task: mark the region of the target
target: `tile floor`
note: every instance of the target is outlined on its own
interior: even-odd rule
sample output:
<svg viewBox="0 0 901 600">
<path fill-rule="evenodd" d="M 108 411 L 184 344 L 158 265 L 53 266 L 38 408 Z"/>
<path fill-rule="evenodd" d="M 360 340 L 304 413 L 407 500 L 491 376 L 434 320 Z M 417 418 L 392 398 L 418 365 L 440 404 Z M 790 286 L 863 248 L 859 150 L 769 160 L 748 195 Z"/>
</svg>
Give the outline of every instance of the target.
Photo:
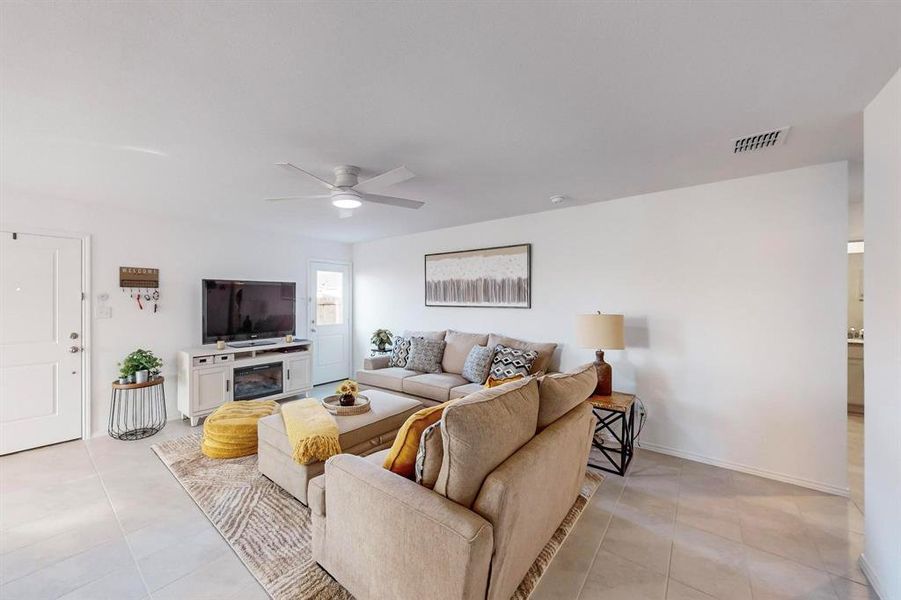
<svg viewBox="0 0 901 600">
<path fill-rule="evenodd" d="M 855 562 L 862 546 L 863 518 L 858 506 L 859 493 L 853 501 L 645 451 L 639 451 L 627 478 L 608 477 L 546 574 L 532 598 L 607 599 L 874 598 Z M 191 428 L 175 420 L 153 438 L 125 444 L 105 437 L 66 443 L 0 458 L 0 596 L 3 600 L 56 598 L 77 599 L 266 599 L 266 595 L 225 542 L 149 448 L 152 443 L 186 434 Z M 852 446 L 859 443 L 863 423 L 852 423 Z M 860 469 L 860 452 L 852 451 L 850 470 Z"/>
<path fill-rule="evenodd" d="M 651 452 L 639 450 L 625 478 L 609 475 L 533 594 L 532 600 L 571 599 L 598 600 L 807 599 L 876 599 L 856 561 L 863 548 L 863 418 L 849 417 L 849 481 L 853 491 L 849 500 L 782 483 Z"/>
</svg>

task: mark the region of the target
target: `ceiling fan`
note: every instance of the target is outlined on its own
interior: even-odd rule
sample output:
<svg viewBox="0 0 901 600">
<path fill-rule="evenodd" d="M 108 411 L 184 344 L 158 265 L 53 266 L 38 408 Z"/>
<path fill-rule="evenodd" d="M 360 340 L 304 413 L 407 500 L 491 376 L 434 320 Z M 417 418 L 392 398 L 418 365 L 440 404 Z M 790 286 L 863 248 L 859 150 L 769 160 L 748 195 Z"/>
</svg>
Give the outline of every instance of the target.
<svg viewBox="0 0 901 600">
<path fill-rule="evenodd" d="M 267 198 L 266 201 L 282 201 L 329 198 L 332 205 L 339 209 L 339 217 L 344 218 L 352 216 L 352 210 L 361 206 L 363 202 L 368 202 L 411 209 L 418 209 L 426 203 L 420 201 L 376 194 L 374 192 L 391 185 L 405 181 L 415 176 L 410 170 L 403 166 L 388 171 L 361 182 L 358 181 L 359 167 L 343 164 L 334 168 L 334 183 L 329 182 L 288 162 L 275 163 L 288 170 L 305 175 L 315 180 L 329 190 L 329 194 L 306 196 Z"/>
</svg>

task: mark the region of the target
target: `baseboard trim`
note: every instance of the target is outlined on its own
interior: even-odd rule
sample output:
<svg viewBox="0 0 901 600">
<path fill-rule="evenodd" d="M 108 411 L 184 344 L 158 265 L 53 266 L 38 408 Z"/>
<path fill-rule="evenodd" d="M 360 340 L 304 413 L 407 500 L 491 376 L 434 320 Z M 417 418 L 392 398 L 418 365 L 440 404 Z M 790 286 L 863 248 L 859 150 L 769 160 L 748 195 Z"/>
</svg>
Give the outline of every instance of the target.
<svg viewBox="0 0 901 600">
<path fill-rule="evenodd" d="M 640 442 L 640 447 L 649 450 L 681 458 L 766 478 L 835 495 L 846 497 L 850 497 L 850 490 L 846 487 L 841 487 L 758 468 L 750 466 L 705 456 L 649 442 Z"/>
<path fill-rule="evenodd" d="M 884 593 L 884 589 L 876 573 L 872 568 L 867 559 L 865 554 L 862 553 L 859 557 L 858 562 L 861 569 L 876 594 L 880 599 L 884 599 L 887 597 Z"/>
</svg>

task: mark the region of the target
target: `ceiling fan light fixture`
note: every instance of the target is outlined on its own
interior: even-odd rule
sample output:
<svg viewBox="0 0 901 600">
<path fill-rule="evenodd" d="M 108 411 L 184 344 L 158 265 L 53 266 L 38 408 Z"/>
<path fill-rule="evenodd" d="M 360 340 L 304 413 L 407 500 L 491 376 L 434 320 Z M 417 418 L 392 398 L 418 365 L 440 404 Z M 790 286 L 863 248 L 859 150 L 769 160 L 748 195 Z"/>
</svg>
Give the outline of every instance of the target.
<svg viewBox="0 0 901 600">
<path fill-rule="evenodd" d="M 357 195 L 348 193 L 333 194 L 331 201 L 332 205 L 340 209 L 353 209 L 361 207 L 362 203 Z"/>
<path fill-rule="evenodd" d="M 302 174 L 330 190 L 328 194 L 272 198 L 267 198 L 268 201 L 293 200 L 302 200 L 328 198 L 334 207 L 338 209 L 340 218 L 346 218 L 350 212 L 362 206 L 363 202 L 410 209 L 420 209 L 425 203 L 421 201 L 377 194 L 380 188 L 396 184 L 415 177 L 404 165 L 370 178 L 361 183 L 358 183 L 359 167 L 343 165 L 334 168 L 335 177 L 332 183 L 288 162 L 277 163 L 277 165 L 293 172 Z"/>
</svg>

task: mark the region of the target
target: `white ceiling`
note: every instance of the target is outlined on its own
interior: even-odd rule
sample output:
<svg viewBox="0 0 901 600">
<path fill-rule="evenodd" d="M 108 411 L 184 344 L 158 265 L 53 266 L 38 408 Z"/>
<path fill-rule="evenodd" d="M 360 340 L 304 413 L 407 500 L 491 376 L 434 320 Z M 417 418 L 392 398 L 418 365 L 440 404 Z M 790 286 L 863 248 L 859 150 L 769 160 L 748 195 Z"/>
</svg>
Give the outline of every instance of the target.
<svg viewBox="0 0 901 600">
<path fill-rule="evenodd" d="M 587 202 L 842 159 L 861 161 L 861 110 L 901 64 L 901 3 L 724 2 L 720 3 L 440 3 L 210 3 L 190 1 L 150 3 L 2 3 L 0 10 L 0 194 L 35 195 L 240 223 L 347 242 L 551 209 L 547 197 L 559 193 Z M 272 165 L 286 159 L 327 178 L 334 164 L 356 164 L 368 176 L 404 163 L 419 176 L 384 192 L 428 202 L 419 212 L 366 204 L 353 219 L 340 220 L 327 200 L 277 204 L 261 202 L 261 197 L 321 193 L 317 185 Z M 791 124 L 787 144 L 764 153 L 732 156 L 731 138 Z"/>
</svg>

